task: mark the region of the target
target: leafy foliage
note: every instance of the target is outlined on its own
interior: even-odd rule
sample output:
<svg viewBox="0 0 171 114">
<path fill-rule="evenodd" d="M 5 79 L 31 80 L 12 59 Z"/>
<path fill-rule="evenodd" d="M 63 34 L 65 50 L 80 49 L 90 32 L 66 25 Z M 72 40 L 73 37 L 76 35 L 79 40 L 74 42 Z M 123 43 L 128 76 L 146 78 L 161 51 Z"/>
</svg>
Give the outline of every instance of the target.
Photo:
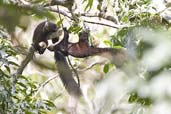
<svg viewBox="0 0 171 114">
<path fill-rule="evenodd" d="M 152 104 L 152 99 L 148 98 L 149 97 L 144 98 L 139 96 L 136 92 L 132 92 L 130 95 L 129 99 L 127 100 L 131 103 L 138 103 L 145 106 L 148 106 Z"/>
<path fill-rule="evenodd" d="M 93 0 L 84 0 L 83 2 L 86 2 L 87 1 L 87 4 L 84 10 L 87 11 L 85 10 L 90 10 L 91 9 L 93 4 Z"/>
<path fill-rule="evenodd" d="M 9 41 L 5 39 L 0 39 L 0 61 L 1 65 L 0 70 L 0 113 L 3 114 L 19 114 L 23 113 L 28 114 L 38 114 L 47 113 L 44 111 L 52 109 L 52 107 L 54 107 L 53 103 L 49 101 L 40 99 L 36 99 L 33 97 L 37 89 L 38 85 L 34 82 L 27 78 L 23 76 L 19 76 L 16 83 L 14 82 L 13 81 L 13 75 L 11 75 L 12 66 L 17 66 L 18 68 L 18 64 L 14 62 L 9 59 L 11 57 L 15 57 L 17 54 L 13 47 L 11 45 Z"/>
</svg>

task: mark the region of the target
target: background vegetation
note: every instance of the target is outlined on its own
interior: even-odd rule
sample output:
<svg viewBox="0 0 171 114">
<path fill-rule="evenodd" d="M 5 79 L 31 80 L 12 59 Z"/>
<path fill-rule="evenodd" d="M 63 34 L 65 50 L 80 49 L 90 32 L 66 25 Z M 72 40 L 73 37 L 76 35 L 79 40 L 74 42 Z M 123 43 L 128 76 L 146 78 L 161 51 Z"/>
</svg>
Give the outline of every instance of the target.
<svg viewBox="0 0 171 114">
<path fill-rule="evenodd" d="M 66 114 L 70 113 L 83 114 L 164 114 L 171 114 L 171 73 L 170 69 L 171 65 L 171 41 L 170 16 L 171 12 L 170 6 L 170 2 L 166 0 L 81 0 L 75 0 L 73 8 L 73 14 L 71 14 L 68 8 L 62 6 L 56 7 L 42 7 L 50 1 L 47 0 L 1 0 L 0 3 L 0 114 Z M 90 29 L 90 40 L 92 45 L 102 47 L 125 47 L 128 51 L 129 60 L 122 68 L 117 68 L 104 58 L 96 56 L 82 59 L 79 59 L 70 57 L 72 64 L 79 74 L 81 82 L 81 88 L 83 92 L 83 96 L 79 99 L 73 99 L 65 90 L 58 76 L 57 68 L 55 66 L 52 53 L 48 51 L 43 55 L 38 55 L 36 52 L 34 58 L 24 70 L 23 75 L 18 76 L 16 81 L 14 75 L 19 67 L 21 62 L 25 57 L 32 42 L 32 35 L 35 28 L 39 23 L 47 19 L 55 23 L 59 26 L 65 26 L 70 30 L 71 34 L 70 41 L 75 42 L 78 40 L 77 33 L 86 26 Z"/>
</svg>

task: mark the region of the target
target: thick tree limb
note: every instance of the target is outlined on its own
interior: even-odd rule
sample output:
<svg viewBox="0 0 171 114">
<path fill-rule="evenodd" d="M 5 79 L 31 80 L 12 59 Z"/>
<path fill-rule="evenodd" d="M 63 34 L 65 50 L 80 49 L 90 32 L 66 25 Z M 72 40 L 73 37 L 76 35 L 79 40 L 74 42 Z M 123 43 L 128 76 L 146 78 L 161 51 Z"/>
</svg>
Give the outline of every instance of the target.
<svg viewBox="0 0 171 114">
<path fill-rule="evenodd" d="M 26 57 L 21 63 L 21 64 L 17 70 L 16 73 L 12 74 L 12 79 L 13 83 L 16 83 L 17 80 L 19 75 L 20 75 L 24 72 L 23 71 L 27 65 L 33 58 L 35 50 L 33 46 L 31 46 L 28 53 Z"/>
<path fill-rule="evenodd" d="M 20 66 L 17 70 L 16 76 L 17 75 L 23 74 L 22 73 L 24 69 L 27 65 L 33 58 L 35 50 L 33 46 L 31 46 L 28 53 L 26 57 L 22 62 Z"/>
</svg>

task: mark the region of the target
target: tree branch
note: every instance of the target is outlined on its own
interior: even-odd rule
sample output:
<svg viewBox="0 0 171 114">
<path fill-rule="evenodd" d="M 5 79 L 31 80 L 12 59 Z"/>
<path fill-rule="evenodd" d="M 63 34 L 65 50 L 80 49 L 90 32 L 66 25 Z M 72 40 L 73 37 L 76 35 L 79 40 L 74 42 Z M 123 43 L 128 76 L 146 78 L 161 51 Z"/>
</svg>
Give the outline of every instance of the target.
<svg viewBox="0 0 171 114">
<path fill-rule="evenodd" d="M 72 20 L 75 20 L 70 16 L 67 14 L 69 13 L 62 10 L 58 9 L 55 9 L 51 7 L 45 7 L 45 9 L 53 12 L 58 13 Z"/>
<path fill-rule="evenodd" d="M 122 28 L 121 26 L 116 25 L 116 26 L 103 23 L 96 22 L 84 20 L 84 22 L 93 24 L 106 26 L 109 27 L 117 29 Z"/>
<path fill-rule="evenodd" d="M 104 61 L 100 62 L 94 63 L 83 69 L 80 69 L 77 71 L 82 72 L 86 71 L 92 68 L 96 65 L 102 65 L 106 62 Z"/>
<path fill-rule="evenodd" d="M 33 98 L 37 96 L 41 89 L 45 86 L 51 81 L 58 77 L 58 75 L 56 75 L 54 76 L 49 78 L 38 87 L 37 91 L 33 96 Z"/>
<path fill-rule="evenodd" d="M 28 53 L 25 58 L 21 63 L 21 64 L 17 70 L 18 71 L 14 74 L 13 75 L 13 79 L 14 77 L 13 81 L 16 82 L 19 75 L 20 75 L 24 72 L 23 71 L 27 65 L 33 58 L 34 54 L 36 50 L 34 48 L 32 44 L 31 47 L 29 49 Z M 56 32 L 54 33 L 53 33 L 47 36 L 47 40 L 48 39 L 54 38 L 54 36 L 57 36 L 61 33 Z"/>
<path fill-rule="evenodd" d="M 83 13 L 79 15 L 82 15 L 80 16 L 89 17 L 97 17 L 102 18 L 108 21 L 114 22 L 116 25 L 117 21 L 113 16 L 107 15 L 100 15 L 100 12 L 99 14 L 97 13 L 92 14 L 88 13 Z"/>
<path fill-rule="evenodd" d="M 20 5 L 20 7 L 29 8 L 37 8 L 39 10 L 46 10 L 61 14 L 62 15 L 74 21 L 74 19 L 71 15 L 71 14 L 65 11 L 57 9 L 55 9 L 49 6 L 50 7 L 46 7 L 38 6 L 37 7 L 32 5 Z M 117 29 L 130 26 L 131 25 L 112 25 L 98 22 L 94 22 L 85 20 L 82 20 L 87 23 L 101 25 Z M 116 19 L 112 18 L 112 16 L 102 16 L 102 18 L 107 19 L 105 20 L 111 21 L 115 23 L 116 23 Z M 81 14 L 81 16 L 94 17 L 100 17 L 96 14 Z"/>
<path fill-rule="evenodd" d="M 12 80 L 13 84 L 15 84 L 18 78 L 18 76 L 22 74 L 23 72 L 23 71 L 27 65 L 33 58 L 35 50 L 33 46 L 31 46 L 28 53 L 26 57 L 22 62 L 18 69 L 17 69 L 16 73 L 12 74 Z"/>
<path fill-rule="evenodd" d="M 87 20 L 83 20 L 84 22 L 92 24 L 103 25 L 103 26 L 111 27 L 111 28 L 119 29 L 119 28 L 123 28 L 123 27 L 129 27 L 129 25 L 110 25 L 110 24 L 104 24 L 104 23 L 100 23 L 100 22 L 87 21 Z M 61 10 L 53 9 L 52 8 L 45 8 L 53 12 L 60 13 L 62 15 L 72 20 L 74 20 L 72 17 L 68 15 L 69 14 Z M 107 18 L 110 18 L 110 17 L 106 17 L 106 20 L 107 20 Z M 108 19 L 109 21 L 110 19 Z M 84 15 L 84 14 L 81 14 Z M 95 17 L 95 14 L 94 17 Z M 86 15 L 85 15 L 86 16 Z M 89 15 L 90 16 L 90 15 Z M 93 16 L 93 15 L 92 16 Z M 111 19 L 112 20 L 112 19 Z M 113 21 L 114 21 L 114 20 Z"/>
<path fill-rule="evenodd" d="M 79 76 L 77 71 L 73 66 L 68 56 L 67 59 L 67 60 L 70 66 L 74 72 L 76 76 L 77 80 L 77 82 L 80 88 L 80 81 Z"/>
<path fill-rule="evenodd" d="M 16 76 L 17 75 L 23 74 L 22 73 L 24 69 L 27 65 L 33 58 L 35 50 L 33 46 L 31 46 L 28 53 L 26 57 L 22 62 L 20 66 L 17 70 Z"/>
</svg>

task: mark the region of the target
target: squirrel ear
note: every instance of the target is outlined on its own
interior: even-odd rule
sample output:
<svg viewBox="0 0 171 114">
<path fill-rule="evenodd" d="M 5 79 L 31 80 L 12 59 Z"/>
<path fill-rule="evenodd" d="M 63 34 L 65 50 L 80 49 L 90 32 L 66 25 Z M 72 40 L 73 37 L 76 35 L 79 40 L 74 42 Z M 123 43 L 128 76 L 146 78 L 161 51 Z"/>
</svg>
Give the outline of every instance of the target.
<svg viewBox="0 0 171 114">
<path fill-rule="evenodd" d="M 43 41 L 38 44 L 41 48 L 47 48 L 47 44 Z"/>
<path fill-rule="evenodd" d="M 44 31 L 48 30 L 49 22 L 47 21 L 46 20 L 43 28 L 43 32 Z"/>
</svg>

